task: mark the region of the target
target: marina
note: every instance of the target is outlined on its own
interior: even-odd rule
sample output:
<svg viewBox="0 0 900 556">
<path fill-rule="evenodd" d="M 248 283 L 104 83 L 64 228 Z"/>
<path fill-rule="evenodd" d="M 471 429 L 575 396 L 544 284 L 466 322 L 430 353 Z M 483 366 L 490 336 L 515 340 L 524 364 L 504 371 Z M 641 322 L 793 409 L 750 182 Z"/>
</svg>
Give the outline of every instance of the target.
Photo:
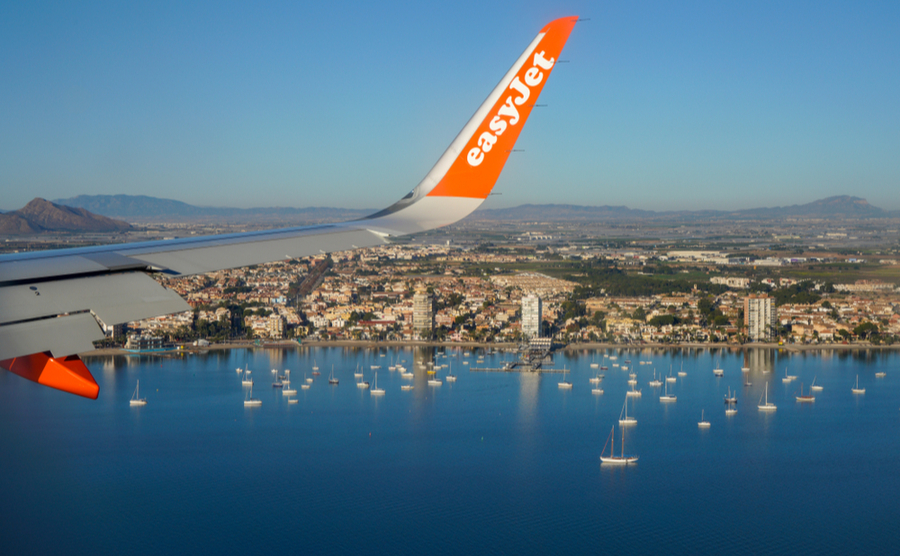
<svg viewBox="0 0 900 556">
<path fill-rule="evenodd" d="M 627 397 L 629 372 L 606 374 L 603 395 L 594 393 L 592 361 L 608 360 L 601 351 L 557 352 L 555 359 L 575 388 L 559 392 L 560 375 L 539 372 L 483 373 L 460 366 L 461 350 L 397 349 L 308 348 L 240 350 L 183 357 L 144 356 L 91 359 L 101 385 L 101 399 L 92 402 L 52 392 L 8 374 L 0 377 L 0 441 L 18 457 L 0 461 L 0 485 L 25 514 L 41 514 L 59 526 L 59 535 L 40 535 L 24 521 L 0 525 L 0 547 L 12 554 L 112 551 L 126 542 L 139 554 L 192 551 L 289 551 L 292 538 L 267 534 L 267 524 L 294 515 L 305 553 L 362 552 L 412 554 L 435 549 L 435 539 L 410 522 L 408 516 L 428 507 L 431 519 L 454 522 L 468 534 L 441 533 L 454 550 L 477 553 L 490 541 L 510 552 L 592 552 L 599 537 L 613 552 L 713 552 L 740 537 L 739 553 L 888 553 L 890 531 L 878 523 L 900 517 L 894 498 L 900 442 L 891 432 L 900 416 L 899 354 L 801 354 L 615 350 L 605 354 L 635 361 L 629 369 L 643 385 L 654 378 L 654 366 L 639 363 L 652 357 L 658 368 L 684 369 L 688 376 L 677 378 L 678 403 L 658 403 L 663 387 L 648 397 Z M 406 362 L 411 379 L 380 370 L 372 389 L 329 387 L 327 376 L 309 378 L 314 359 L 336 380 L 353 381 L 354 370 L 381 354 Z M 282 389 L 241 387 L 244 369 L 292 369 L 306 388 L 286 397 Z M 381 547 L 373 551 L 367 531 L 342 535 L 339 523 L 345 515 L 372 515 Z M 778 404 L 778 411 L 741 411 L 728 402 L 738 389 L 743 399 Z M 436 388 L 427 384 L 448 374 L 428 375 L 437 363 L 451 365 L 459 380 Z M 223 527 L 236 513 L 253 517 L 256 525 L 238 533 Z M 137 380 L 154 402 L 137 410 L 128 408 Z M 801 384 L 821 386 L 814 404 L 794 402 Z M 502 368 L 511 354 L 478 352 L 487 367 Z M 66 460 L 66 472 L 40 473 L 40 461 Z M 108 524 L 87 540 L 75 532 L 98 521 Z M 659 497 L 666 488 L 691 490 L 691 497 Z M 633 457 L 639 464 L 602 463 L 599 457 Z M 191 531 L 180 528 L 182 507 L 191 514 Z M 797 383 L 781 383 L 788 360 Z M 726 374 L 718 379 L 709 371 L 719 358 Z M 798 528 L 809 536 L 799 551 L 795 542 Z M 603 445 L 615 426 L 615 453 Z M 558 529 L 560 519 L 573 525 L 565 536 Z M 221 535 L 201 535 L 212 527 L 226 531 Z M 866 396 L 852 395 L 857 379 Z M 748 373 L 729 372 L 748 363 Z M 220 488 L 234 475 L 233 488 Z M 760 534 L 740 536 L 747 527 Z M 855 456 L 868 454 L 862 467 Z M 69 512 L 76 500 L 82 512 Z M 178 533 L 158 536 L 160 528 Z"/>
</svg>

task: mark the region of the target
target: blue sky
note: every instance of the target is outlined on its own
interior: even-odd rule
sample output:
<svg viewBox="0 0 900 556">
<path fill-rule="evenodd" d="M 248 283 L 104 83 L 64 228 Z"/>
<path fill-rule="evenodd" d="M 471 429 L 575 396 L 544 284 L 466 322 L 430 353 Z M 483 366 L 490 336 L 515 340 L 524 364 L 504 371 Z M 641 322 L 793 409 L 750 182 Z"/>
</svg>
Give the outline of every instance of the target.
<svg viewBox="0 0 900 556">
<path fill-rule="evenodd" d="M 838 194 L 858 195 L 885 209 L 900 209 L 900 2 L 455 2 L 437 3 L 379 2 L 191 3 L 6 2 L 0 8 L 0 209 L 16 209 L 37 196 L 53 199 L 83 194 L 144 194 L 215 206 L 329 206 L 378 209 L 395 201 L 418 183 L 503 74 L 546 22 L 568 14 L 591 18 L 575 27 L 563 55 L 541 96 L 542 107 L 531 116 L 496 187 L 488 207 L 536 203 L 611 204 L 647 209 L 731 209 L 803 203 Z"/>
</svg>

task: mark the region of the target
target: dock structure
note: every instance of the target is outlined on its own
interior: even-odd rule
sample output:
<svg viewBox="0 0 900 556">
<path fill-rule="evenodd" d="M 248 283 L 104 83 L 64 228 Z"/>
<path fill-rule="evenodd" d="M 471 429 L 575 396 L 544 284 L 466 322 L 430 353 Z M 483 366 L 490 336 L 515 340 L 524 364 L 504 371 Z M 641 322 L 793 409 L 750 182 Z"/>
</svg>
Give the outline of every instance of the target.
<svg viewBox="0 0 900 556">
<path fill-rule="evenodd" d="M 545 368 L 544 365 L 552 365 L 553 361 L 551 356 L 552 342 L 551 338 L 541 338 L 537 337 L 531 339 L 529 343 L 522 345 L 519 349 L 519 358 L 515 361 L 508 362 L 502 367 L 498 368 L 476 367 L 469 368 L 471 372 L 530 372 L 539 373 L 546 372 L 550 373 L 559 372 L 563 372 L 563 370 L 550 368 Z"/>
</svg>

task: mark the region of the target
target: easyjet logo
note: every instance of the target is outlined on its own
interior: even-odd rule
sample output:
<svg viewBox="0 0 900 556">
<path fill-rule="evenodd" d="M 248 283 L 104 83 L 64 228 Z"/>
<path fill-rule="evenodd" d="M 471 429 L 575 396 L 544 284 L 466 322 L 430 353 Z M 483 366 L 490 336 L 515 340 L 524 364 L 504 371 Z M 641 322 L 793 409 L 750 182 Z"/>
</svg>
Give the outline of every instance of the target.
<svg viewBox="0 0 900 556">
<path fill-rule="evenodd" d="M 530 87 L 534 87 L 540 84 L 544 78 L 544 74 L 541 70 L 550 70 L 556 61 L 552 58 L 548 59 L 544 57 L 545 51 L 534 54 L 532 66 L 524 74 L 524 84 L 517 74 L 508 88 L 516 92 L 508 96 L 489 123 L 489 131 L 483 132 L 478 138 L 476 146 L 469 150 L 467 154 L 467 161 L 470 166 L 476 167 L 482 163 L 486 154 L 490 152 L 497 140 L 506 130 L 508 126 L 516 125 L 519 120 L 519 113 L 517 108 L 527 101 L 531 95 Z"/>
</svg>

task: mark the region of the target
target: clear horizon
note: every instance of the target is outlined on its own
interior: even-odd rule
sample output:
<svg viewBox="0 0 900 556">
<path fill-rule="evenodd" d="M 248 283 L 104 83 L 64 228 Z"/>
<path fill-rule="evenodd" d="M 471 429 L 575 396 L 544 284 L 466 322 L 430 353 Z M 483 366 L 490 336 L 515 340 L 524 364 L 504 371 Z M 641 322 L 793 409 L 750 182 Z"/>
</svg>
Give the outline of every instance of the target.
<svg viewBox="0 0 900 556">
<path fill-rule="evenodd" d="M 101 194 L 143 194 L 205 206 L 343 206 L 381 209 L 403 196 L 420 181 L 524 47 L 549 20 L 571 14 L 591 19 L 577 25 L 539 102 L 548 105 L 532 115 L 496 187 L 485 209 L 547 203 L 625 206 L 647 210 L 722 210 L 801 204 L 850 192 L 885 210 L 899 210 L 900 107 L 895 99 L 900 83 L 900 44 L 895 38 L 900 5 L 856 2 L 725 5 L 713 2 L 666 4 L 639 2 L 617 6 L 574 0 L 551 6 L 534 2 L 511 4 L 474 2 L 413 6 L 397 2 L 252 7 L 203 3 L 189 5 L 10 4 L 0 8 L 0 52 L 6 71 L 0 100 L 8 111 L 0 137 L 2 209 L 15 211 L 36 196 L 52 199 Z"/>
</svg>

